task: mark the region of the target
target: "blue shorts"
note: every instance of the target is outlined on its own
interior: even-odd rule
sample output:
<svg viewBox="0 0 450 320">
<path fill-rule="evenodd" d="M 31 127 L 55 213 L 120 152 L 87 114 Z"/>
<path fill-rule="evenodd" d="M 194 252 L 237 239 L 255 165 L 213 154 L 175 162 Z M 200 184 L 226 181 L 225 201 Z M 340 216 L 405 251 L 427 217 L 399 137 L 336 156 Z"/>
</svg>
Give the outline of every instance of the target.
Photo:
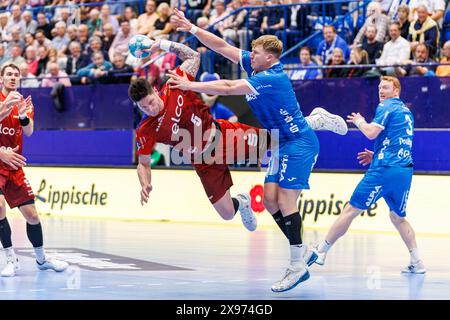
<svg viewBox="0 0 450 320">
<path fill-rule="evenodd" d="M 265 179 L 265 183 L 278 183 L 281 188 L 292 189 L 309 189 L 309 178 L 311 171 L 315 164 L 319 153 L 319 142 L 317 137 L 312 129 L 309 129 L 303 133 L 300 138 L 292 141 L 281 142 L 277 151 L 272 149 L 272 153 L 267 174 Z"/>
<path fill-rule="evenodd" d="M 406 217 L 406 207 L 412 180 L 413 171 L 413 167 L 375 167 L 368 170 L 365 175 L 356 188 L 350 200 L 350 204 L 355 207 L 363 210 L 367 209 L 379 199 L 383 197 L 391 211 L 395 212 L 399 217 Z"/>
</svg>

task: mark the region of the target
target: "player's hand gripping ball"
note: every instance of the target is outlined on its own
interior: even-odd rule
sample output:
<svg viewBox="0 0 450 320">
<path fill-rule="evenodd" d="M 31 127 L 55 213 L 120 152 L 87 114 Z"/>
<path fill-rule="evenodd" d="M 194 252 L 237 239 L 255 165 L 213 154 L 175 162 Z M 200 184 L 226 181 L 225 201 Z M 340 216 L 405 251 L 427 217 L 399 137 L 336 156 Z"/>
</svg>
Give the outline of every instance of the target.
<svg viewBox="0 0 450 320">
<path fill-rule="evenodd" d="M 149 51 L 145 51 L 143 50 L 150 49 L 153 43 L 151 39 L 144 35 L 134 35 L 130 40 L 128 44 L 128 47 L 131 54 L 135 57 L 139 59 L 147 58 L 151 54 Z"/>
</svg>

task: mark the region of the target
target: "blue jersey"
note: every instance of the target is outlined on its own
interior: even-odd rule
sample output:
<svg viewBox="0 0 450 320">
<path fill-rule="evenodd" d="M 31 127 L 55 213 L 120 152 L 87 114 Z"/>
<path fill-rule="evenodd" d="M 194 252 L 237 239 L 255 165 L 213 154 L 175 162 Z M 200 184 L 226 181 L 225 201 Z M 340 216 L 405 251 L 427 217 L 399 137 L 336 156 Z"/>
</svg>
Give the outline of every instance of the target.
<svg viewBox="0 0 450 320">
<path fill-rule="evenodd" d="M 216 101 L 210 108 L 210 112 L 213 116 L 214 119 L 222 119 L 227 120 L 235 115 L 231 110 L 222 104 Z"/>
<path fill-rule="evenodd" d="M 406 167 L 413 164 L 412 154 L 411 152 L 413 139 L 414 119 L 412 113 L 399 98 L 391 98 L 385 100 L 378 105 L 375 116 L 372 123 L 383 129 L 375 141 L 374 151 L 374 155 L 371 167 L 385 166 L 390 167 Z"/>
<path fill-rule="evenodd" d="M 250 56 L 250 52 L 241 50 L 241 66 L 248 74 L 249 78 L 245 80 L 254 93 L 246 95 L 246 99 L 253 112 L 259 120 L 263 127 L 268 130 L 279 129 L 279 142 L 299 139 L 302 133 L 310 129 L 302 114 L 290 81 L 287 75 L 283 70 L 283 65 L 279 62 L 263 72 L 256 73 L 251 66 Z"/>
</svg>

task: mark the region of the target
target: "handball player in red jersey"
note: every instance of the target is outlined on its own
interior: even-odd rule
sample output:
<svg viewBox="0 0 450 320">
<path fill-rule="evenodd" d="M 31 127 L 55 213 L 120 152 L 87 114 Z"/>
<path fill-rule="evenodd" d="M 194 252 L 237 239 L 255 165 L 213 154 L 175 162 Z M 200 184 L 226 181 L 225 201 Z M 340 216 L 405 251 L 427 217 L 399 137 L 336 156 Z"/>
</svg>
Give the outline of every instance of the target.
<svg viewBox="0 0 450 320">
<path fill-rule="evenodd" d="M 28 238 L 32 244 L 36 255 L 36 267 L 41 270 L 50 269 L 59 272 L 64 271 L 69 265 L 65 262 L 46 256 L 43 246 L 43 235 L 40 220 L 34 202 L 35 197 L 22 169 L 25 164 L 25 159 L 22 155 L 23 143 L 23 135 L 30 136 L 33 132 L 34 123 L 33 118 L 34 114 L 32 101 L 30 96 L 24 99 L 17 89 L 20 83 L 20 72 L 18 67 L 11 63 L 2 67 L 0 74 L 0 83 L 2 87 L 0 94 L 0 192 L 0 239 L 6 254 L 6 265 L 1 271 L 0 275 L 4 277 L 14 277 L 19 267 L 18 260 L 12 246 L 11 229 L 6 216 L 6 201 L 11 209 L 17 207 L 26 219 L 26 230 Z"/>
</svg>

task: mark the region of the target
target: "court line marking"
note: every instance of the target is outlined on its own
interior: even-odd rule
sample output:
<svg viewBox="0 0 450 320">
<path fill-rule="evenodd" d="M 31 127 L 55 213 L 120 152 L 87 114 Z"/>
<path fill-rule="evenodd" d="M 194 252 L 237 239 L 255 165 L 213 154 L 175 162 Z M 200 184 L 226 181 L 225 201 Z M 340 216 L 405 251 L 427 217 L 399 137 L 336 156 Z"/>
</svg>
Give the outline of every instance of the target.
<svg viewBox="0 0 450 320">
<path fill-rule="evenodd" d="M 135 285 L 131 284 L 122 284 L 117 286 L 121 287 L 135 287 Z"/>
<path fill-rule="evenodd" d="M 0 293 L 14 293 L 18 291 L 16 290 L 4 290 L 0 291 Z"/>
<path fill-rule="evenodd" d="M 105 286 L 91 286 L 87 288 L 91 289 L 96 289 L 105 288 Z"/>
<path fill-rule="evenodd" d="M 29 292 L 39 292 L 46 291 L 46 289 L 29 289 Z"/>
</svg>

